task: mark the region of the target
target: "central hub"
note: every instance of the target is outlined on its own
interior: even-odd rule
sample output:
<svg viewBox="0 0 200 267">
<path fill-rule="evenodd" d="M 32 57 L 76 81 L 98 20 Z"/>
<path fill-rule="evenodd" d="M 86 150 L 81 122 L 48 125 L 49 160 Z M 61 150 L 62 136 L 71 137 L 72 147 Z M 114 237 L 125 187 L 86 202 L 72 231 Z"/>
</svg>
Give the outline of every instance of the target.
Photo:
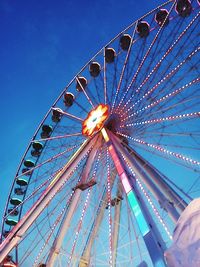
<svg viewBox="0 0 200 267">
<path fill-rule="evenodd" d="M 83 122 L 82 127 L 82 133 L 83 135 L 91 137 L 92 135 L 102 129 L 106 120 L 108 119 L 109 115 L 109 106 L 104 104 L 99 104 L 99 105 L 89 112 L 88 116 L 87 117 Z"/>
</svg>

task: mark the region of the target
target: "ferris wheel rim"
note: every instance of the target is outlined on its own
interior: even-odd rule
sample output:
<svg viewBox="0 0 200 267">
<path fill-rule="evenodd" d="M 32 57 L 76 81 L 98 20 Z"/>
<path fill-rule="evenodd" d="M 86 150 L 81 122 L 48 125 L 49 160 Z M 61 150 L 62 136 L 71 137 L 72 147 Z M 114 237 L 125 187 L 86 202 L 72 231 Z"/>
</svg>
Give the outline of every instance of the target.
<svg viewBox="0 0 200 267">
<path fill-rule="evenodd" d="M 117 35 L 106 45 L 101 49 L 95 55 L 91 60 L 87 62 L 85 66 L 78 72 L 67 86 L 62 92 L 53 104 L 51 108 L 50 108 L 42 121 L 39 126 L 30 142 L 18 168 L 17 173 L 13 182 L 12 188 L 11 188 L 7 202 L 5 210 L 5 217 L 3 218 L 3 222 L 2 231 L 4 226 L 6 215 L 7 217 L 7 212 L 9 204 L 15 183 L 15 179 L 18 178 L 18 174 L 23 163 L 30 148 L 32 144 L 35 140 L 34 138 L 36 137 L 45 121 L 47 117 L 51 114 L 52 110 L 53 109 L 57 106 L 56 105 L 58 102 L 68 90 L 69 87 L 73 84 L 75 80 L 77 80 L 80 75 L 98 55 L 102 53 L 105 49 L 107 47 L 120 37 L 120 36 L 132 27 L 139 21 L 143 19 L 147 16 L 153 13 L 157 10 L 163 7 L 172 2 L 175 4 L 175 1 L 170 0 L 159 6 L 148 13 L 133 23 L 129 25 L 126 29 L 122 31 Z"/>
</svg>

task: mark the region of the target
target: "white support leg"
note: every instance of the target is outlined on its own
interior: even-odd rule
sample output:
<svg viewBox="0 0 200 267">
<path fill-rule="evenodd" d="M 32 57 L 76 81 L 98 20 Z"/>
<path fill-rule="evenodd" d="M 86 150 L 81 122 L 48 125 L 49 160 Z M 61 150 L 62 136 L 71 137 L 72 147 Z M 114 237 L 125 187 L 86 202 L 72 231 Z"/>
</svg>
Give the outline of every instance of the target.
<svg viewBox="0 0 200 267">
<path fill-rule="evenodd" d="M 69 208 L 66 213 L 64 218 L 63 223 L 60 229 L 59 228 L 59 233 L 56 239 L 55 240 L 53 245 L 50 251 L 49 257 L 46 263 L 48 267 L 53 267 L 56 259 L 58 255 L 59 255 L 63 240 L 70 225 L 71 221 L 71 220 L 79 202 L 82 190 L 78 189 L 76 189 L 76 190 L 71 203 L 70 204 Z"/>
<path fill-rule="evenodd" d="M 128 200 L 137 222 L 142 236 L 148 251 L 153 264 L 156 267 L 166 267 L 166 265 L 162 249 L 157 241 L 153 231 L 152 231 L 151 227 L 148 223 L 148 218 L 140 203 L 135 194 L 133 187 L 125 169 L 124 164 L 122 160 L 119 156 L 120 153 L 123 154 L 123 148 L 120 143 L 112 139 L 110 134 L 108 134 L 104 128 L 102 130 L 102 134 L 108 146 L 109 153 L 110 153 L 121 181 Z M 120 144 L 121 152 L 118 147 Z M 136 169 L 133 163 L 134 170 Z M 155 187 L 154 190 L 155 192 Z"/>
<path fill-rule="evenodd" d="M 151 178 L 159 187 L 166 196 L 167 197 L 168 197 L 170 201 L 174 203 L 174 205 L 180 210 L 181 214 L 185 208 L 186 208 L 188 204 L 169 186 L 162 177 L 157 169 L 156 169 L 148 162 L 144 159 L 137 153 L 133 150 L 131 148 L 130 154 L 134 157 L 137 162 L 146 172 Z"/>
<path fill-rule="evenodd" d="M 80 198 L 82 190 L 78 188 L 77 188 L 75 192 L 72 200 L 70 204 L 69 209 L 67 209 L 64 217 L 60 226 L 60 228 L 55 239 L 48 258 L 46 263 L 48 267 L 53 267 L 57 256 L 59 255 L 63 240 L 69 228 L 71 221 L 71 220 L 80 200 Z M 89 173 L 90 171 L 100 143 L 100 139 L 94 146 L 90 153 L 90 154 L 87 160 L 85 168 L 84 168 L 80 183 L 84 183 L 88 179 Z"/>
<path fill-rule="evenodd" d="M 139 164 L 136 161 L 125 148 L 121 145 L 119 141 L 115 139 L 113 134 L 110 134 L 113 143 L 119 153 L 124 155 L 123 156 L 127 159 L 126 160 L 136 175 L 136 176 L 140 178 L 150 191 L 153 193 L 157 200 L 160 204 L 168 213 L 174 223 L 176 223 L 180 215 L 177 211 L 176 209 L 169 201 L 159 189 L 153 182 L 145 172 L 141 169 Z"/>
<path fill-rule="evenodd" d="M 103 218 L 106 206 L 107 205 L 106 202 L 103 202 L 98 214 L 95 222 L 94 227 L 92 230 L 92 232 L 86 245 L 86 248 L 81 258 L 79 265 L 79 267 L 88 267 L 89 265 L 91 252 L 92 246 L 96 237 Z"/>
<path fill-rule="evenodd" d="M 107 204 L 107 196 L 106 191 L 102 198 L 102 203 L 100 208 L 99 206 L 99 212 L 94 222 L 94 225 L 92 229 L 90 234 L 89 239 L 87 242 L 86 247 L 82 255 L 80 262 L 79 267 L 85 267 L 89 266 L 90 259 L 92 246 L 96 237 L 98 233 L 99 228 L 101 224 L 104 214 Z M 111 191 L 113 186 L 116 175 L 116 171 L 114 169 L 111 175 Z"/>
</svg>

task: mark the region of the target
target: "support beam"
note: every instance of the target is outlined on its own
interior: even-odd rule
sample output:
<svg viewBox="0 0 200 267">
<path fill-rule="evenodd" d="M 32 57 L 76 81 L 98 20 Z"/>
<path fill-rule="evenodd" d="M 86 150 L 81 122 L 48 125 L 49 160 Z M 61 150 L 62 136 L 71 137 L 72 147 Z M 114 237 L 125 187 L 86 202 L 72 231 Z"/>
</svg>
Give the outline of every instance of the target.
<svg viewBox="0 0 200 267">
<path fill-rule="evenodd" d="M 90 262 L 91 252 L 92 247 L 95 239 L 98 233 L 104 214 L 107 204 L 107 194 L 106 189 L 105 192 L 103 194 L 101 202 L 97 212 L 97 217 L 96 217 L 91 230 L 90 233 L 90 235 L 88 239 L 84 250 L 80 261 L 79 267 L 88 267 Z M 115 180 L 116 174 L 116 170 L 112 170 L 114 171 L 111 174 L 110 185 L 111 189 L 111 191 Z"/>
<path fill-rule="evenodd" d="M 141 168 L 145 170 L 146 172 L 151 178 L 159 187 L 162 191 L 165 196 L 169 198 L 170 201 L 174 203 L 174 205 L 180 210 L 181 214 L 183 211 L 187 206 L 188 205 L 173 189 L 162 177 L 163 175 L 159 174 L 161 173 L 147 161 L 143 158 L 135 151 L 129 147 L 128 146 L 128 150 L 130 153 L 141 167 Z"/>
<path fill-rule="evenodd" d="M 136 160 L 130 154 L 121 144 L 114 136 L 111 132 L 111 138 L 118 152 L 124 156 L 129 165 L 132 169 L 136 175 L 136 176 L 140 178 L 146 186 L 153 194 L 157 200 L 160 204 L 162 208 L 166 210 L 174 223 L 176 224 L 177 221 L 180 215 L 179 213 L 174 206 L 164 195 L 157 186 L 152 180 L 144 171 L 140 166 Z"/>
<path fill-rule="evenodd" d="M 95 144 L 89 155 L 87 160 L 86 165 L 83 171 L 80 183 L 86 183 L 89 177 L 89 174 L 91 170 L 95 158 L 98 150 L 101 144 L 102 140 L 100 137 Z"/>
<path fill-rule="evenodd" d="M 49 256 L 47 260 L 46 265 L 49 267 L 53 267 L 56 259 L 58 255 L 59 255 L 63 240 L 66 234 L 66 233 L 70 226 L 71 220 L 79 202 L 82 190 L 78 189 L 76 189 L 76 190 L 71 203 L 70 204 L 69 209 L 67 209 L 63 222 L 59 230 L 59 232 L 57 236 L 54 241 L 53 245 L 51 248 Z"/>
<path fill-rule="evenodd" d="M 23 237 L 25 233 L 30 227 L 37 218 L 48 205 L 56 193 L 61 189 L 63 185 L 70 176 L 71 172 L 94 145 L 98 138 L 97 136 L 93 138 L 86 140 L 82 145 L 71 158 L 62 170 L 58 173 L 54 179 L 49 185 L 37 201 L 24 216 L 12 230 L 6 239 L 1 243 L 0 248 L 0 262 L 4 261 L 3 260 L 9 253 L 20 241 Z"/>
<path fill-rule="evenodd" d="M 147 220 L 140 204 L 138 201 L 137 197 L 136 197 L 132 187 L 127 175 L 125 171 L 122 163 L 117 153 L 115 148 L 117 144 L 116 145 L 116 141 L 113 141 L 110 136 L 105 129 L 104 127 L 101 131 L 104 138 L 108 146 L 109 152 L 112 158 L 119 176 L 120 178 L 126 194 L 130 205 L 135 217 L 138 224 L 138 226 L 142 235 L 151 259 L 154 266 L 157 267 L 166 267 L 166 265 L 162 249 L 158 246 L 157 242 L 149 225 L 148 224 Z"/>
<path fill-rule="evenodd" d="M 139 190 L 138 189 L 135 179 L 134 181 L 132 176 L 129 180 L 137 198 L 142 210 L 145 215 L 146 220 L 151 227 L 151 231 L 153 235 L 155 240 L 157 241 L 157 245 L 159 246 L 162 251 L 163 255 L 166 249 L 166 245 L 162 238 L 162 237 L 159 230 L 158 229 L 156 223 L 153 219 L 150 212 L 148 207 L 147 207 L 143 198 Z"/>
<path fill-rule="evenodd" d="M 91 230 L 89 238 L 87 242 L 86 247 L 82 255 L 80 260 L 79 267 L 88 267 L 90 264 L 90 259 L 92 246 L 96 237 L 100 226 L 104 215 L 105 209 L 107 204 L 106 201 L 102 201 L 102 204 L 100 208 L 99 206 L 99 211 L 97 212 L 97 216 L 92 229 Z"/>
<path fill-rule="evenodd" d="M 63 240 L 69 228 L 73 215 L 76 210 L 78 203 L 79 203 L 82 190 L 78 187 L 75 191 L 73 198 L 69 206 L 69 209 L 66 210 L 65 214 L 57 234 L 56 238 L 55 238 L 48 257 L 46 264 L 49 267 L 53 267 L 57 256 L 59 255 Z M 99 139 L 92 149 L 87 160 L 85 168 L 84 168 L 82 176 L 80 180 L 80 184 L 82 183 L 86 183 L 87 180 L 96 155 L 98 149 L 100 144 L 100 140 Z"/>
</svg>

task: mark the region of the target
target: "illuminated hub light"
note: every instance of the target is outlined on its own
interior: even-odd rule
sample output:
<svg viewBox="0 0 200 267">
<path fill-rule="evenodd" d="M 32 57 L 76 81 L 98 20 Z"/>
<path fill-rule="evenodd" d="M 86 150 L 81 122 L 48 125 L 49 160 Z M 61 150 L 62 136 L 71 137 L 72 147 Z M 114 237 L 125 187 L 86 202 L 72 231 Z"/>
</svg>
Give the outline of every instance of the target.
<svg viewBox="0 0 200 267">
<path fill-rule="evenodd" d="M 82 134 L 86 136 L 91 136 L 95 133 L 103 128 L 104 124 L 107 119 L 109 115 L 109 107 L 108 105 L 100 104 L 94 109 L 90 111 L 87 117 L 84 121 L 82 125 Z"/>
</svg>

